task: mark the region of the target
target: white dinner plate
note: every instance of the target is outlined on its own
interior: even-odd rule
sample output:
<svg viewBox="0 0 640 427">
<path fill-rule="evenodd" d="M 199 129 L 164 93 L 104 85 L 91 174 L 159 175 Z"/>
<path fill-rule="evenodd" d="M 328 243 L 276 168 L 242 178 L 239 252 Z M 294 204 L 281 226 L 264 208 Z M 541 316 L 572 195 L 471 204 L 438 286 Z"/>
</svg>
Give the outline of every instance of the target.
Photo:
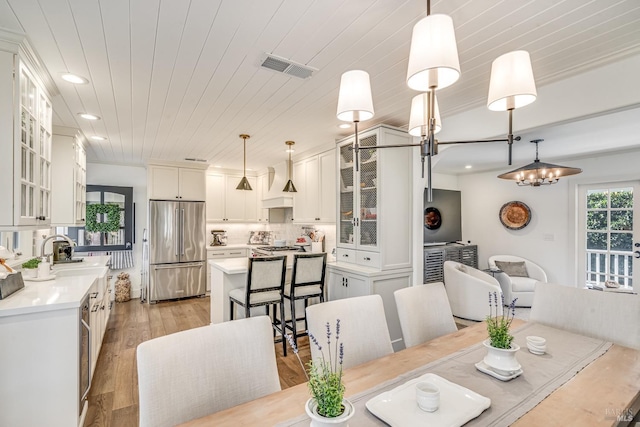
<svg viewBox="0 0 640 427">
<path fill-rule="evenodd" d="M 409 381 L 389 391 L 382 393 L 366 402 L 366 406 L 369 411 L 384 422 L 394 427 L 433 426 L 460 426 L 479 415 L 491 405 L 491 400 L 468 389 L 434 374 L 429 373 Z M 440 402 L 439 409 L 434 412 L 425 412 L 418 407 L 416 401 L 415 384 L 424 381 L 428 381 L 438 386 L 440 390 Z"/>
</svg>

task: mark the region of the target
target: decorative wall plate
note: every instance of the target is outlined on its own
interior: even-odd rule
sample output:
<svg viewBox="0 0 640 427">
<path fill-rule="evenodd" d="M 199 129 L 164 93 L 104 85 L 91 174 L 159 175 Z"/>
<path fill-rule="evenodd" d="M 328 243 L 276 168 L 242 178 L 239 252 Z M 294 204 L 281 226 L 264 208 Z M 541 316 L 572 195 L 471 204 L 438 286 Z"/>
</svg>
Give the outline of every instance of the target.
<svg viewBox="0 0 640 427">
<path fill-rule="evenodd" d="M 531 210 L 525 203 L 518 201 L 513 201 L 505 204 L 501 207 L 499 214 L 500 220 L 504 227 L 513 230 L 518 230 L 524 228 L 529 224 L 531 217 Z"/>
<path fill-rule="evenodd" d="M 437 208 L 433 207 L 429 207 L 425 209 L 424 216 L 425 227 L 428 229 L 433 230 L 439 229 L 442 223 L 442 220 L 440 212 Z"/>
</svg>

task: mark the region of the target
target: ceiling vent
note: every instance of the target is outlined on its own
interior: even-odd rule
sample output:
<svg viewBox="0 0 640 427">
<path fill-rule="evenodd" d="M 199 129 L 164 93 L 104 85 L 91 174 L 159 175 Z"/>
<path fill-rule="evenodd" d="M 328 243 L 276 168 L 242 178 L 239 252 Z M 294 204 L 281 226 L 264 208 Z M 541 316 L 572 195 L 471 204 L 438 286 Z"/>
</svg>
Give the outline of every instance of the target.
<svg viewBox="0 0 640 427">
<path fill-rule="evenodd" d="M 317 69 L 293 62 L 293 61 L 270 54 L 267 53 L 261 64 L 262 67 L 292 76 L 304 79 L 309 78 Z"/>
<path fill-rule="evenodd" d="M 206 163 L 207 161 L 206 159 L 196 158 L 186 158 L 183 160 L 187 161 L 196 162 Z"/>
</svg>

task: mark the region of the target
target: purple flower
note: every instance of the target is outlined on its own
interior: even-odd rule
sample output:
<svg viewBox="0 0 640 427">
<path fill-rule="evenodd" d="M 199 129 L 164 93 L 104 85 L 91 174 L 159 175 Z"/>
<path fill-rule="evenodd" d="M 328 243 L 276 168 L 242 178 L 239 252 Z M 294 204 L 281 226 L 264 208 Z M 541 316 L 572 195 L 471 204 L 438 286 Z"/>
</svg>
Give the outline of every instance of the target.
<svg viewBox="0 0 640 427">
<path fill-rule="evenodd" d="M 307 330 L 308 331 L 306 331 L 308 335 L 310 340 L 316 345 L 319 351 L 323 350 L 321 346 L 314 335 L 312 334 Z"/>
<path fill-rule="evenodd" d="M 344 348 L 343 343 L 340 343 L 339 358 L 339 364 L 342 365 L 343 363 L 344 352 Z"/>
<path fill-rule="evenodd" d="M 326 328 L 327 344 L 330 345 L 330 339 L 331 335 L 330 326 L 329 322 L 326 323 Z"/>
<path fill-rule="evenodd" d="M 295 354 L 299 353 L 298 352 L 298 349 L 294 342 L 294 341 L 291 335 L 287 334 L 285 334 L 285 336 L 287 340 L 289 345 Z"/>
<path fill-rule="evenodd" d="M 340 319 L 337 319 L 336 324 L 336 341 L 338 341 L 340 333 Z"/>
</svg>

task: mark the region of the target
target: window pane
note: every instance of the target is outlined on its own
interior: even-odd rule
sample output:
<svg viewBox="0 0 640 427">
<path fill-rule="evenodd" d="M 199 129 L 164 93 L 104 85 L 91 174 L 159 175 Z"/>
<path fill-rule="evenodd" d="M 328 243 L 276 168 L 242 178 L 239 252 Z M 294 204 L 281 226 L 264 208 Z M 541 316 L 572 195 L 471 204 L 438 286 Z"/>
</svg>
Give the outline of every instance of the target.
<svg viewBox="0 0 640 427">
<path fill-rule="evenodd" d="M 631 188 L 626 188 L 624 189 L 615 189 L 611 191 L 611 208 L 633 208 L 633 192 Z"/>
<path fill-rule="evenodd" d="M 632 240 L 633 233 L 611 233 L 611 251 L 632 251 Z"/>
<path fill-rule="evenodd" d="M 87 204 L 90 204 L 101 203 L 101 193 L 99 192 L 86 192 L 86 198 Z"/>
<path fill-rule="evenodd" d="M 117 232 L 112 232 L 104 233 L 104 246 L 121 245 L 125 245 L 124 240 L 125 242 L 124 235 L 124 230 L 122 229 Z"/>
<path fill-rule="evenodd" d="M 607 207 L 607 197 L 608 193 L 607 190 L 589 190 L 587 193 L 587 209 L 603 209 Z"/>
<path fill-rule="evenodd" d="M 611 211 L 611 230 L 616 230 L 633 231 L 632 223 L 633 224 L 633 210 L 621 210 L 619 211 Z"/>
<path fill-rule="evenodd" d="M 105 192 L 104 195 L 104 204 L 116 204 L 122 209 L 124 209 L 125 200 L 125 196 L 122 194 L 113 193 L 109 192 Z"/>
<path fill-rule="evenodd" d="M 607 230 L 607 211 L 587 211 L 587 230 Z"/>
<path fill-rule="evenodd" d="M 607 248 L 606 233 L 591 232 L 587 232 L 587 249 L 598 250 L 606 250 Z"/>
</svg>

